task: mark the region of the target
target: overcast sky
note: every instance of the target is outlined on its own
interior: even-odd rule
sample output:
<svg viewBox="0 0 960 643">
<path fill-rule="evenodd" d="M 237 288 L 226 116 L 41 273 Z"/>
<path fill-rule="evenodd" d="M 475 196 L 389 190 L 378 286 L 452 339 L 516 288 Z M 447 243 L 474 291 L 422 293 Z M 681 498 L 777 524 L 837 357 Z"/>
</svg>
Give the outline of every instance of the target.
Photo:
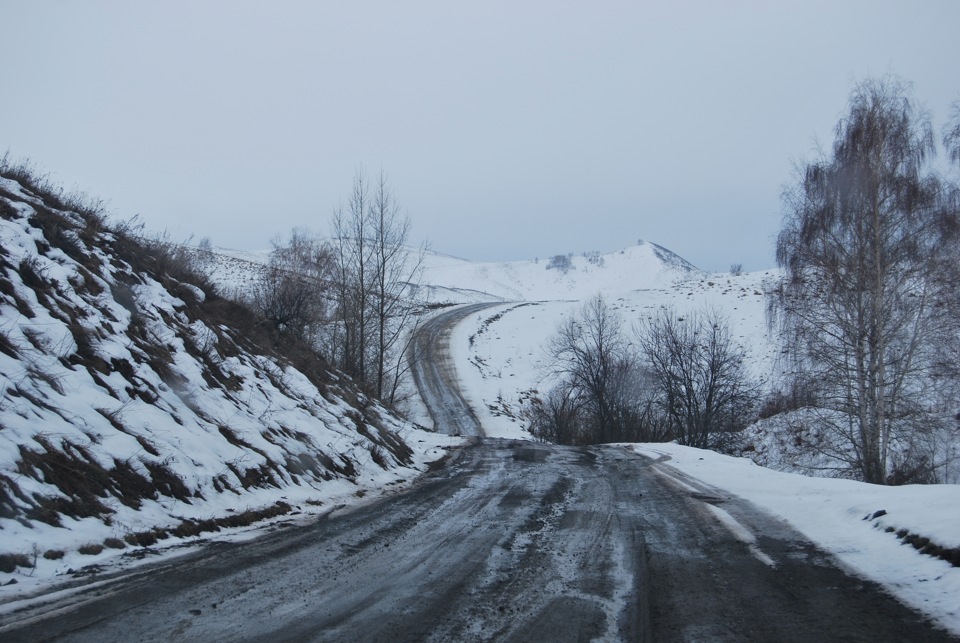
<svg viewBox="0 0 960 643">
<path fill-rule="evenodd" d="M 205 1 L 172 2 L 0 0 L 0 151 L 31 159 L 62 183 L 104 198 L 120 219 L 139 213 L 152 230 L 168 230 L 176 239 L 210 237 L 214 245 L 249 250 L 269 248 L 271 238 L 300 225 L 326 234 L 332 208 L 347 196 L 356 168 L 387 172 L 399 200 L 412 218 L 414 241 L 429 240 L 434 250 L 474 260 L 529 259 L 567 252 L 612 251 L 643 239 L 659 243 L 706 270 L 724 270 L 737 261 L 751 270 L 774 266 L 772 246 L 781 219 L 780 191 L 793 177 L 794 162 L 812 158 L 816 138 L 828 147 L 854 82 L 890 71 L 909 81 L 939 127 L 960 95 L 960 1 L 592 1 L 429 2 Z"/>
</svg>

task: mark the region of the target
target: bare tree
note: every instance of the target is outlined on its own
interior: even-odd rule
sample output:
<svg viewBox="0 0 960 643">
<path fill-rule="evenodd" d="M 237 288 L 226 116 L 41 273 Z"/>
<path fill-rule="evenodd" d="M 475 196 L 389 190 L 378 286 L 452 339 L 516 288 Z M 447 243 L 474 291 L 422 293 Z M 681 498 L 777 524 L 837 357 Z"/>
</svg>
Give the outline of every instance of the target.
<svg viewBox="0 0 960 643">
<path fill-rule="evenodd" d="M 640 365 L 634 351 L 624 336 L 622 320 L 600 295 L 585 303 L 578 313 L 561 324 L 548 343 L 548 350 L 554 358 L 553 374 L 561 380 L 543 399 L 534 399 L 528 419 L 535 436 L 568 444 L 586 444 L 620 441 L 658 441 L 666 438 L 664 422 L 652 406 L 652 382 Z"/>
<path fill-rule="evenodd" d="M 370 329 L 369 325 L 372 249 L 369 237 L 369 222 L 368 211 L 370 200 L 369 188 L 364 171 L 360 169 L 355 174 L 351 193 L 346 210 L 341 206 L 335 210 L 332 224 L 333 242 L 336 255 L 336 274 L 337 316 L 342 335 L 337 343 L 341 348 L 336 362 L 340 368 L 363 385 L 368 384 L 367 373 L 369 357 Z"/>
<path fill-rule="evenodd" d="M 275 239 L 268 264 L 259 283 L 254 286 L 252 293 L 253 303 L 260 312 L 282 334 L 288 334 L 301 339 L 313 340 L 320 324 L 326 320 L 329 312 L 329 291 L 334 268 L 334 256 L 331 248 L 320 239 L 301 229 L 294 229 L 286 243 Z"/>
<path fill-rule="evenodd" d="M 624 334 L 622 319 L 599 295 L 584 304 L 578 313 L 559 325 L 556 332 L 549 340 L 547 348 L 554 360 L 552 372 L 560 381 L 542 397 L 534 396 L 524 413 L 532 434 L 538 438 L 563 444 L 589 444 L 624 441 L 656 442 L 670 439 L 672 423 L 658 402 L 660 394 L 652 371 L 644 366 Z"/>
<path fill-rule="evenodd" d="M 549 343 L 549 349 L 557 364 L 557 373 L 568 379 L 570 385 L 584 401 L 595 424 L 594 432 L 598 442 L 611 441 L 619 432 L 615 424 L 613 404 L 614 399 L 613 388 L 615 378 L 626 368 L 624 364 L 625 346 L 620 319 L 599 294 L 584 305 L 578 315 L 569 318 L 559 326 L 556 333 Z"/>
<path fill-rule="evenodd" d="M 682 316 L 666 308 L 652 318 L 641 323 L 636 330 L 638 343 L 651 371 L 659 393 L 658 403 L 669 424 L 669 430 L 678 443 L 703 448 L 719 448 L 749 424 L 755 416 L 757 388 L 748 375 L 745 366 L 745 351 L 732 340 L 726 320 L 716 312 L 695 313 Z"/>
<path fill-rule="evenodd" d="M 338 350 L 335 362 L 372 394 L 390 404 L 395 402 L 399 383 L 407 367 L 403 354 L 411 327 L 415 322 L 415 296 L 418 288 L 425 247 L 414 250 L 407 245 L 411 227 L 410 219 L 402 212 L 383 170 L 372 187 L 361 169 L 355 175 L 352 192 L 346 208 L 337 208 L 333 221 L 333 245 L 336 258 L 335 281 L 336 285 Z"/>
<path fill-rule="evenodd" d="M 544 398 L 535 395 L 530 401 L 530 406 L 524 409 L 524 417 L 533 436 L 542 441 L 569 445 L 585 443 L 584 427 L 583 398 L 568 382 L 562 382 L 549 391 Z"/>
<path fill-rule="evenodd" d="M 785 194 L 785 219 L 777 241 L 777 261 L 786 274 L 771 303 L 795 371 L 815 384 L 822 427 L 837 436 L 833 457 L 844 462 L 865 481 L 876 483 L 903 481 L 903 473 L 917 464 L 904 461 L 920 434 L 931 432 L 941 420 L 934 408 L 938 344 L 955 332 L 955 323 L 944 304 L 950 299 L 954 270 L 943 271 L 956 260 L 949 238 L 957 230 L 956 213 L 940 207 L 943 186 L 927 165 L 935 150 L 932 127 L 926 115 L 916 109 L 905 84 L 890 78 L 858 84 L 851 95 L 848 115 L 838 123 L 831 155 L 804 166 L 797 186 Z"/>
<path fill-rule="evenodd" d="M 402 212 L 383 169 L 377 178 L 370 211 L 370 225 L 373 249 L 372 253 L 374 320 L 376 331 L 375 367 L 377 396 L 393 405 L 402 371 L 408 363 L 403 357 L 405 346 L 400 346 L 401 340 L 410 337 L 410 325 L 415 322 L 413 300 L 419 285 L 425 246 L 415 250 L 407 245 L 412 221 Z"/>
</svg>

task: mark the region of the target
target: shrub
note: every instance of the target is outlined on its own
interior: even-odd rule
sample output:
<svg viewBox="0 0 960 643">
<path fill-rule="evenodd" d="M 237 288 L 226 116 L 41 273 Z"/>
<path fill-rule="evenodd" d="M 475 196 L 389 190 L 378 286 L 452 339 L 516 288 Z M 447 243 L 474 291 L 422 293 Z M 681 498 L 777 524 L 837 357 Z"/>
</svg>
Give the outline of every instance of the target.
<svg viewBox="0 0 960 643">
<path fill-rule="evenodd" d="M 147 547 L 156 544 L 157 538 L 156 532 L 152 530 L 150 531 L 138 532 L 134 533 L 134 532 L 129 533 L 124 536 L 124 541 L 133 546 L 138 546 Z"/>
<path fill-rule="evenodd" d="M 35 567 L 28 555 L 20 553 L 22 554 L 0 554 L 0 572 L 11 573 L 15 571 L 17 567 L 30 568 Z"/>
<path fill-rule="evenodd" d="M 556 269 L 562 273 L 567 273 L 572 267 L 572 262 L 570 256 L 559 254 L 551 257 L 546 267 L 548 270 L 552 269 Z"/>
</svg>

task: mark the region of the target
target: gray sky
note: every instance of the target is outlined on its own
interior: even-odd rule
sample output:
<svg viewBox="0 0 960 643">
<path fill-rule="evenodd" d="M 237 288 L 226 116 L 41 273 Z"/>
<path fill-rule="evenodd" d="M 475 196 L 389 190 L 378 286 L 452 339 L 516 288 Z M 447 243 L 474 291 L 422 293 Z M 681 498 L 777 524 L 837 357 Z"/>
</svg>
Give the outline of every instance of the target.
<svg viewBox="0 0 960 643">
<path fill-rule="evenodd" d="M 780 224 L 780 191 L 793 177 L 793 161 L 811 158 L 815 138 L 828 146 L 854 81 L 891 71 L 914 84 L 915 96 L 941 125 L 960 94 L 960 1 L 643 1 L 325 2 L 0 0 L 0 151 L 30 158 L 59 181 L 107 200 L 118 218 L 140 213 L 149 228 L 239 249 L 267 249 L 271 238 L 299 225 L 326 233 L 332 207 L 347 196 L 356 168 L 388 172 L 397 197 L 412 218 L 415 240 L 429 240 L 434 250 L 476 260 L 530 259 L 560 253 L 619 249 L 641 238 L 659 243 L 706 270 L 724 270 L 737 261 L 750 270 L 773 266 L 772 243 Z"/>
</svg>

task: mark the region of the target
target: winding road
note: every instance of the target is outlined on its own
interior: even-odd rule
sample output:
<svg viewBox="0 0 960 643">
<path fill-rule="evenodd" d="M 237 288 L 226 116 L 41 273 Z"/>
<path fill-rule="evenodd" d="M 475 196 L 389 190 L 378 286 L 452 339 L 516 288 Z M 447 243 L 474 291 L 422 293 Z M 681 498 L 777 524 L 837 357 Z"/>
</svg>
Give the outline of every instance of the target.
<svg viewBox="0 0 960 643">
<path fill-rule="evenodd" d="M 19 616 L 15 622 L 0 622 L 1 640 L 132 641 L 626 641 L 943 641 L 953 640 L 873 585 L 843 572 L 834 560 L 789 527 L 747 503 L 675 472 L 665 458 L 651 460 L 614 446 L 576 448 L 476 437 L 409 491 L 357 509 L 338 511 L 308 526 L 284 528 L 252 543 L 212 545 L 201 553 L 152 570 L 88 588 L 69 609 Z M 452 433 L 477 434 L 483 430 L 460 419 L 468 417 L 438 342 L 469 309 L 463 308 L 442 314 L 421 330 L 423 368 L 417 378 L 439 426 Z"/>
<path fill-rule="evenodd" d="M 457 381 L 456 368 L 449 353 L 450 337 L 454 326 L 469 316 L 497 304 L 481 303 L 458 307 L 430 318 L 420 327 L 414 337 L 411 350 L 408 354 L 414 381 L 430 413 L 436 431 L 452 435 L 483 436 L 484 432 L 473 410 L 463 396 Z"/>
</svg>

